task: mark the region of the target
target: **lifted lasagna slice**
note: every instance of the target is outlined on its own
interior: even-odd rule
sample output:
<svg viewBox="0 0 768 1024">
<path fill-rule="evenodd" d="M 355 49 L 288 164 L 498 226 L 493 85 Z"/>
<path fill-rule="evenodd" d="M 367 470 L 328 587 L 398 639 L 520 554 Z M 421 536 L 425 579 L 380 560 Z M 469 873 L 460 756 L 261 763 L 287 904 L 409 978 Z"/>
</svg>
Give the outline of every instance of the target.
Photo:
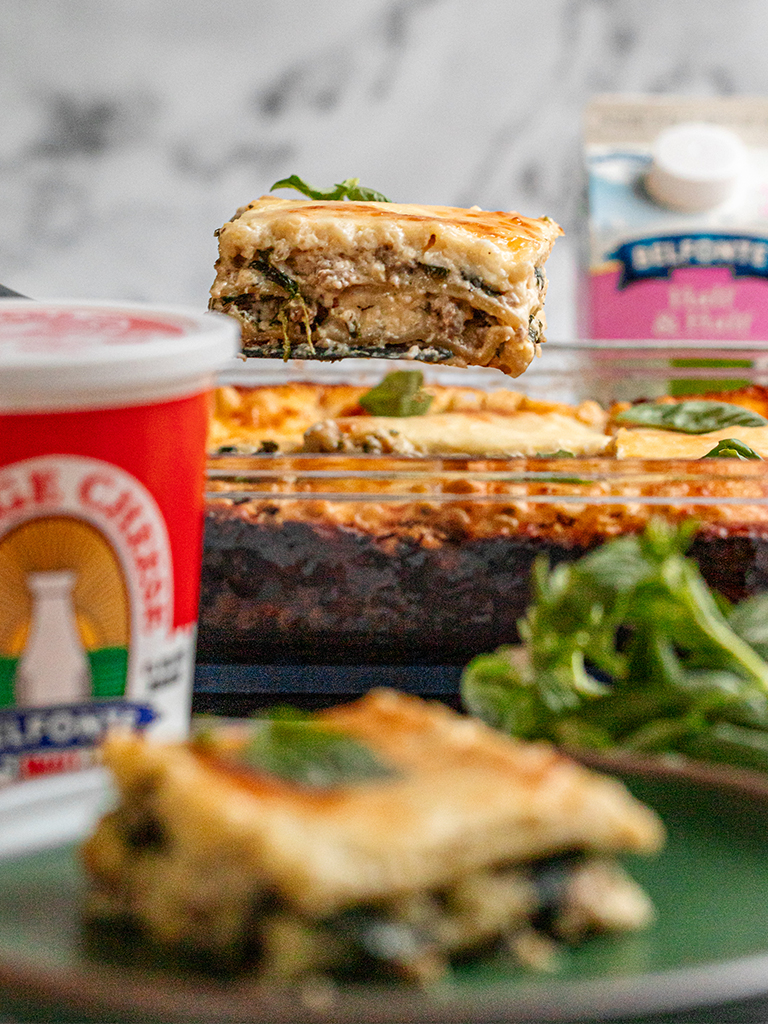
<svg viewBox="0 0 768 1024">
<path fill-rule="evenodd" d="M 305 723 L 264 721 L 218 728 L 190 744 L 158 744 L 136 736 L 113 736 L 103 752 L 116 780 L 120 800 L 87 843 L 82 854 L 91 880 L 90 911 L 95 917 L 127 920 L 160 945 L 196 951 L 213 962 L 257 964 L 264 978 L 283 981 L 318 972 L 341 976 L 383 973 L 425 982 L 439 977 L 453 958 L 502 942 L 522 959 L 536 959 L 553 935 L 572 941 L 593 932 L 642 928 L 652 915 L 649 900 L 618 866 L 617 853 L 658 851 L 664 831 L 655 813 L 634 799 L 621 783 L 580 766 L 546 745 L 517 742 L 445 707 L 389 690 L 378 690 L 353 703 L 313 715 Z"/>
<path fill-rule="evenodd" d="M 550 218 L 530 219 L 516 213 L 377 202 L 289 200 L 266 196 L 241 209 L 219 231 L 219 255 L 210 308 L 232 314 L 241 322 L 244 354 L 254 356 L 336 359 L 348 356 L 404 357 L 429 362 L 493 366 L 514 377 L 525 371 L 544 339 L 545 262 L 561 229 Z"/>
</svg>

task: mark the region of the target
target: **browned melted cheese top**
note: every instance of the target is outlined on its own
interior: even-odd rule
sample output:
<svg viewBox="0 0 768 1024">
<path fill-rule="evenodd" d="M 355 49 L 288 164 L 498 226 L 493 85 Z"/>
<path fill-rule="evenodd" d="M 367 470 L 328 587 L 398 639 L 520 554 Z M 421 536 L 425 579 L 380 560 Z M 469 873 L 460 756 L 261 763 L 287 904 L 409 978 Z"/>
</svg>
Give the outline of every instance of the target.
<svg viewBox="0 0 768 1024">
<path fill-rule="evenodd" d="M 331 218 L 336 221 L 352 221 L 359 226 L 364 226 L 365 221 L 398 223 L 402 225 L 450 227 L 477 238 L 491 240 L 494 246 L 507 250 L 516 256 L 550 242 L 562 233 L 562 229 L 549 218 L 527 218 L 514 211 L 487 211 L 477 208 L 463 208 L 375 202 L 288 200 L 264 196 L 240 210 L 234 219 L 254 226 L 258 220 L 273 220 L 278 214 L 281 220 L 294 215 L 310 221 Z"/>
</svg>

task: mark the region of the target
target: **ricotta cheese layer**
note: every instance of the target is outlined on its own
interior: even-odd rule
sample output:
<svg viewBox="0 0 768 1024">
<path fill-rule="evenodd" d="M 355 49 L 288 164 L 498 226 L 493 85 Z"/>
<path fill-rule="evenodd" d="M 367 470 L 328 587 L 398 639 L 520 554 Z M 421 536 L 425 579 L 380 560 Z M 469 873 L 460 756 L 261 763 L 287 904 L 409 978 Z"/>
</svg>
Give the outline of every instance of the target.
<svg viewBox="0 0 768 1024">
<path fill-rule="evenodd" d="M 621 426 L 616 433 L 613 444 L 617 458 L 664 459 L 701 459 L 714 449 L 719 441 L 735 437 L 748 446 L 762 458 L 768 458 L 768 426 L 747 427 L 743 426 L 735 427 L 731 426 L 700 434 L 684 434 L 661 429 L 636 427 L 631 430 Z"/>
</svg>

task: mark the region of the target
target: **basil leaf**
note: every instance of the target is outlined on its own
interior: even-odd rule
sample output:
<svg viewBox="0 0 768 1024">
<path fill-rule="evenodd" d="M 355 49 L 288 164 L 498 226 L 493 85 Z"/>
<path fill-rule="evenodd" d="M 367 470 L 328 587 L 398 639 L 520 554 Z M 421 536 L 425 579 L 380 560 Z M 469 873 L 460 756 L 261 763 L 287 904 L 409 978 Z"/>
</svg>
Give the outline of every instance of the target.
<svg viewBox="0 0 768 1024">
<path fill-rule="evenodd" d="M 285 188 L 292 188 L 310 198 L 318 200 L 332 200 L 341 198 L 340 186 L 334 186 L 332 189 L 322 190 L 315 189 L 297 175 L 293 175 L 279 180 L 272 185 L 270 191 Z"/>
<path fill-rule="evenodd" d="M 741 426 L 754 427 L 768 424 L 768 420 L 749 409 L 730 403 L 704 400 L 692 400 L 675 403 L 640 403 L 631 407 L 617 415 L 616 420 L 623 423 L 630 423 L 691 434 L 705 433 L 731 426 Z"/>
<path fill-rule="evenodd" d="M 423 375 L 420 371 L 412 370 L 394 371 L 385 376 L 381 382 L 360 398 L 359 403 L 372 415 L 401 417 L 426 414 L 434 397 L 422 391 Z"/>
<path fill-rule="evenodd" d="M 282 288 L 292 297 L 296 296 L 300 291 L 296 281 L 271 263 L 272 249 L 257 251 L 253 259 L 249 262 L 249 267 L 257 270 L 268 280 Z"/>
<path fill-rule="evenodd" d="M 358 184 L 359 179 L 348 179 L 340 186 L 336 186 L 345 188 L 345 195 L 349 200 L 366 201 L 391 202 L 383 194 L 375 190 L 362 186 Z"/>
<path fill-rule="evenodd" d="M 292 188 L 296 190 L 310 198 L 321 201 L 328 201 L 345 199 L 360 201 L 367 201 L 390 202 L 384 195 L 374 190 L 359 185 L 359 178 L 350 178 L 336 184 L 331 189 L 315 189 L 300 177 L 295 174 L 274 183 L 269 191 L 281 188 Z"/>
<path fill-rule="evenodd" d="M 761 460 L 761 456 L 750 447 L 739 440 L 734 438 L 729 438 L 725 439 L 721 439 L 714 448 L 701 458 L 725 457 L 736 458 L 744 460 L 754 459 Z"/>
<path fill-rule="evenodd" d="M 357 783 L 393 777 L 396 773 L 379 759 L 373 751 L 360 741 L 315 719 L 290 716 L 281 713 L 279 717 L 262 720 L 255 725 L 253 734 L 246 746 L 237 752 L 237 761 L 250 768 L 276 776 L 282 780 L 313 789 L 327 789 Z"/>
</svg>

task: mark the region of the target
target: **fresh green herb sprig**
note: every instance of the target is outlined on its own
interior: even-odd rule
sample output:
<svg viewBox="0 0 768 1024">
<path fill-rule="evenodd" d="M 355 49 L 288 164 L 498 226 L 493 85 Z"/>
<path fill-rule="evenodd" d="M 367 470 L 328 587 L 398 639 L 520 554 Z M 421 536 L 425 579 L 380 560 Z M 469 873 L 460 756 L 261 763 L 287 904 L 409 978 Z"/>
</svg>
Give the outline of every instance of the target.
<svg viewBox="0 0 768 1024">
<path fill-rule="evenodd" d="M 743 460 L 761 460 L 762 457 L 749 446 L 738 439 L 734 438 L 726 438 L 719 441 L 715 447 L 705 454 L 702 458 L 735 458 Z"/>
<path fill-rule="evenodd" d="M 533 576 L 533 601 L 519 627 L 522 644 L 477 657 L 464 670 L 461 687 L 465 707 L 498 728 L 522 738 L 548 740 L 567 747 L 612 748 L 648 752 L 676 751 L 690 756 L 768 770 L 768 628 L 768 594 L 755 596 L 733 607 L 707 587 L 694 561 L 685 555 L 696 525 L 674 528 L 661 520 L 652 522 L 642 536 L 617 538 L 574 562 L 550 568 L 545 558 L 536 561 Z"/>
<path fill-rule="evenodd" d="M 314 790 L 330 789 L 393 777 L 397 772 L 385 763 L 366 745 L 354 737 L 312 715 L 306 714 L 292 707 L 278 707 L 264 717 L 254 720 L 247 743 L 232 750 L 219 748 L 210 729 L 198 735 L 195 741 L 200 748 L 232 760 L 240 767 L 274 776 L 288 783 Z"/>
<path fill-rule="evenodd" d="M 423 375 L 420 371 L 404 370 L 387 374 L 382 381 L 359 399 L 360 404 L 370 415 L 403 417 L 426 414 L 434 397 L 423 391 Z"/>
<path fill-rule="evenodd" d="M 317 189 L 313 187 L 297 175 L 292 175 L 273 184 L 270 191 L 286 188 L 292 188 L 312 199 L 321 201 L 338 200 L 390 202 L 385 196 L 378 191 L 359 185 L 359 178 L 348 178 L 328 189 Z"/>
</svg>

